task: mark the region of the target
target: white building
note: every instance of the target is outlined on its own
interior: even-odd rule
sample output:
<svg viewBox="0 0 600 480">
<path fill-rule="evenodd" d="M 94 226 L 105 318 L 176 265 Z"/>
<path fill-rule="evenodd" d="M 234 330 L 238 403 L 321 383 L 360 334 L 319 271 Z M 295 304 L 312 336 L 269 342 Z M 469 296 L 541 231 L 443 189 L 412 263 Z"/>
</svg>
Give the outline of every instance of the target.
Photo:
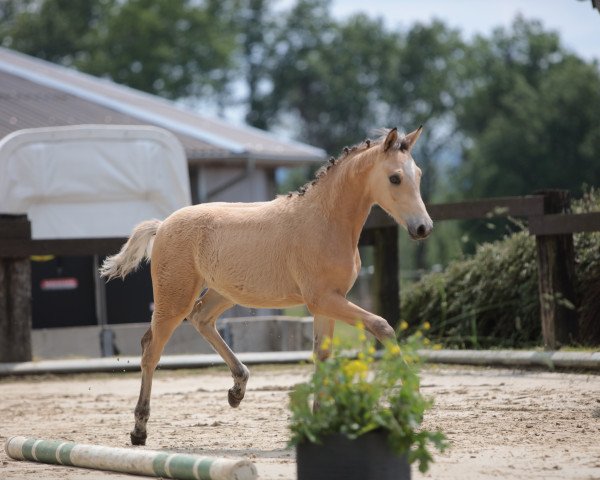
<svg viewBox="0 0 600 480">
<path fill-rule="evenodd" d="M 0 139 L 12 132 L 28 128 L 89 124 L 152 125 L 164 128 L 175 134 L 185 149 L 189 167 L 193 203 L 212 201 L 260 201 L 272 199 L 275 194 L 275 170 L 279 167 L 291 167 L 323 162 L 326 154 L 322 150 L 305 144 L 282 139 L 270 133 L 252 127 L 235 125 L 179 108 L 173 102 L 102 79 L 0 47 Z"/>
</svg>

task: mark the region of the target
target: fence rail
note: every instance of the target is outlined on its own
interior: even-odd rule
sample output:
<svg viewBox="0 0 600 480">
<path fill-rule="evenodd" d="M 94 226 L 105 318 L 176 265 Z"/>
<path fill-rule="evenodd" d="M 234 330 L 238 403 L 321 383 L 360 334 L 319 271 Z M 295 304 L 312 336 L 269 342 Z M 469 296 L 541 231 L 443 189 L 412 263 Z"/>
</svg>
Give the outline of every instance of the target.
<svg viewBox="0 0 600 480">
<path fill-rule="evenodd" d="M 107 255 L 117 252 L 127 239 L 126 237 L 98 238 L 62 239 L 29 239 L 21 240 L 14 238 L 2 238 L 0 235 L 0 257 L 27 257 L 33 255 L 45 255 L 49 254 L 63 256 Z"/>
<path fill-rule="evenodd" d="M 564 234 L 600 231 L 600 212 L 589 212 L 591 213 L 571 214 L 559 214 L 547 215 L 536 217 L 529 217 L 529 232 L 533 235 L 539 236 L 550 235 L 559 235 Z"/>
<path fill-rule="evenodd" d="M 428 204 L 427 209 L 433 221 L 484 219 L 507 217 L 527 217 L 529 226 L 529 232 L 533 235 L 551 235 L 600 231 L 600 212 L 580 213 L 582 214 L 564 213 L 551 215 L 544 213 L 544 195 L 532 195 L 534 196 L 511 197 L 502 197 L 453 203 L 435 204 Z M 395 221 L 381 209 L 377 208 L 372 211 L 365 225 L 365 229 L 392 227 L 396 226 Z"/>
</svg>

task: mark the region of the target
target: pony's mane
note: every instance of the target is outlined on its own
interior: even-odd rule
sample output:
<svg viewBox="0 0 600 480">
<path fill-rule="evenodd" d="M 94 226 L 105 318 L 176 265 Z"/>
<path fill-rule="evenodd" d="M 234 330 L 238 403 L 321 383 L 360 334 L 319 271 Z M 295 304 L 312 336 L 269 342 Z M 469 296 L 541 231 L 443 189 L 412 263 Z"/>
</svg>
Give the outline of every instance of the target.
<svg viewBox="0 0 600 480">
<path fill-rule="evenodd" d="M 296 190 L 288 192 L 286 196 L 290 198 L 294 196 L 303 196 L 310 188 L 315 186 L 321 179 L 328 175 L 331 169 L 335 167 L 360 153 L 364 152 L 376 145 L 380 144 L 384 141 L 391 129 L 380 129 L 375 132 L 379 135 L 374 141 L 368 138 L 361 142 L 350 147 L 347 146 L 343 148 L 341 154 L 336 158 L 331 156 L 329 160 L 318 169 L 315 174 L 313 179 L 307 182 Z M 400 135 L 394 147 L 405 151 L 406 147 L 404 139 L 404 135 Z"/>
</svg>

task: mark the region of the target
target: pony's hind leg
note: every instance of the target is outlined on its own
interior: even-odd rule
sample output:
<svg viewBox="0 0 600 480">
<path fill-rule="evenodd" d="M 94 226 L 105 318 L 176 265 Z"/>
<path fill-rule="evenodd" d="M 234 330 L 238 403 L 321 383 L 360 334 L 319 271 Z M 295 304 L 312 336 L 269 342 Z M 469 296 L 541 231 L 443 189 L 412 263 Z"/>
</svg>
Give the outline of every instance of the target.
<svg viewBox="0 0 600 480">
<path fill-rule="evenodd" d="M 150 415 L 150 400 L 153 374 L 158 363 L 165 345 L 176 328 L 192 309 L 194 302 L 198 295 L 200 287 L 200 280 L 188 286 L 175 285 L 171 288 L 155 288 L 155 307 L 150 328 L 142 338 L 142 353 L 141 366 L 142 374 L 139 398 L 134 412 L 135 416 L 135 425 L 130 435 L 132 445 L 145 445 L 147 436 L 146 426 Z"/>
<path fill-rule="evenodd" d="M 249 371 L 246 366 L 242 364 L 220 335 L 217 330 L 215 325 L 218 318 L 222 313 L 234 305 L 231 301 L 213 290 L 209 290 L 199 303 L 198 301 L 188 319 L 202 336 L 210 343 L 213 348 L 223 359 L 230 369 L 234 380 L 234 385 L 228 392 L 228 400 L 231 407 L 238 407 L 245 394 L 246 385 L 249 377 Z"/>
</svg>

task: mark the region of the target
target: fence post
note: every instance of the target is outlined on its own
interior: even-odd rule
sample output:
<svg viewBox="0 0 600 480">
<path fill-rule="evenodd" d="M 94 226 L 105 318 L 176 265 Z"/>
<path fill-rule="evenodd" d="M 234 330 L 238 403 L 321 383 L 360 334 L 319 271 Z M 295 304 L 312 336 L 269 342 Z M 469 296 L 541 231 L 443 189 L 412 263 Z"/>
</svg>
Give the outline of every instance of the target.
<svg viewBox="0 0 600 480">
<path fill-rule="evenodd" d="M 398 227 L 394 225 L 389 227 L 377 228 L 373 230 L 374 255 L 374 269 L 373 286 L 375 306 L 375 310 L 377 314 L 385 318 L 393 328 L 397 328 L 400 318 L 400 295 L 399 270 Z"/>
<path fill-rule="evenodd" d="M 0 362 L 15 362 L 30 361 L 32 357 L 31 338 L 31 269 L 29 257 L 3 257 L 0 251 Z M 31 237 L 31 227 L 26 215 L 4 215 L 0 216 L 0 237 L 28 241 Z"/>
<path fill-rule="evenodd" d="M 572 233 L 563 235 L 536 235 L 537 258 L 538 266 L 540 309 L 544 347 L 549 350 L 553 350 L 576 340 L 578 336 L 578 324 L 574 283 L 575 278 L 574 267 L 574 250 Z M 535 193 L 544 196 L 544 214 L 550 214 L 565 213 L 569 210 L 570 202 L 568 190 L 546 190 Z"/>
</svg>

